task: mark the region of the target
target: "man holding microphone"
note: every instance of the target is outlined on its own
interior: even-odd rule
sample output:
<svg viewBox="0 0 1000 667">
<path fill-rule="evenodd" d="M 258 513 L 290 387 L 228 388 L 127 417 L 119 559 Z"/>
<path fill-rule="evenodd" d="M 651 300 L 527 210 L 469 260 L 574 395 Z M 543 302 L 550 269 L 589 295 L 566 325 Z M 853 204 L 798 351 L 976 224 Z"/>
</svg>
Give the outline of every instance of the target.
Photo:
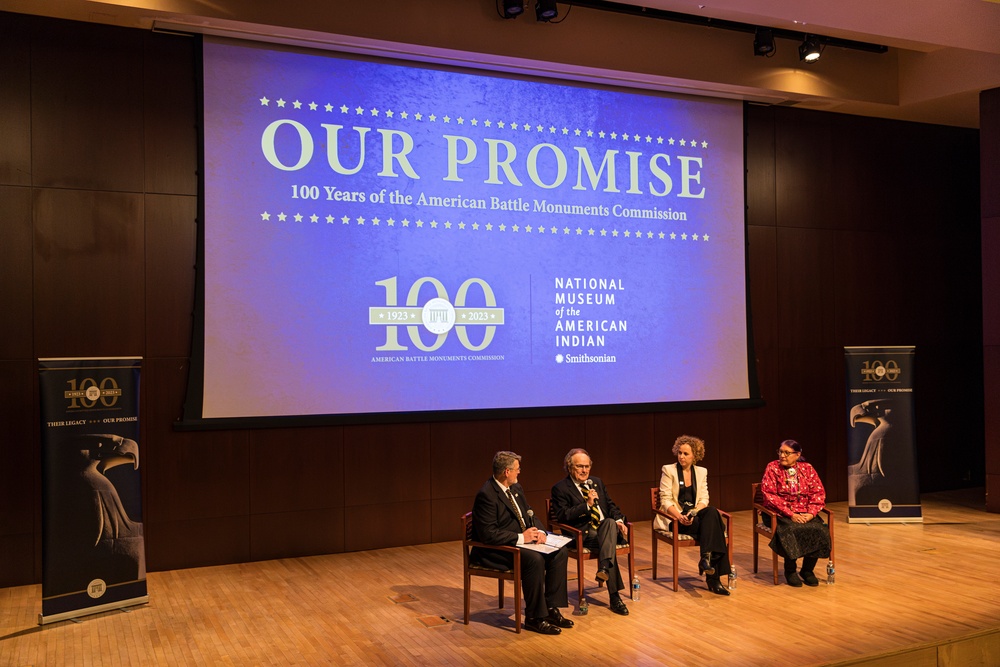
<svg viewBox="0 0 1000 667">
<path fill-rule="evenodd" d="M 630 614 L 620 594 L 624 586 L 617 560 L 616 546 L 619 540 L 627 541 L 627 529 L 624 515 L 608 494 L 604 484 L 599 478 L 590 476 L 592 461 L 585 449 L 575 448 L 569 451 L 563 462 L 568 476 L 553 486 L 551 492 L 551 501 L 554 518 L 557 522 L 566 524 L 584 531 L 584 547 L 598 554 L 598 565 L 597 580 L 606 582 L 609 592 L 609 606 L 612 612 L 624 616 Z"/>
</svg>

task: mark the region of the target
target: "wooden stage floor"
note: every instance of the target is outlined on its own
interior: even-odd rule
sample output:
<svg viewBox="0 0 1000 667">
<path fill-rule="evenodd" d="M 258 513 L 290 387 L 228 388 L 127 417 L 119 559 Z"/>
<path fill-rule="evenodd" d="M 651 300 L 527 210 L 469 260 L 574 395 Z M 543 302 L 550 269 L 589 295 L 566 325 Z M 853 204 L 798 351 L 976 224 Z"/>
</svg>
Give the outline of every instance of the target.
<svg viewBox="0 0 1000 667">
<path fill-rule="evenodd" d="M 998 664 L 1000 657 L 1000 515 L 987 513 L 982 489 L 926 495 L 923 499 L 924 524 L 846 524 L 846 503 L 836 503 L 837 584 L 797 589 L 772 583 L 766 547 L 760 573 L 753 575 L 750 511 L 734 513 L 734 559 L 740 575 L 736 592 L 728 599 L 709 593 L 697 575 L 695 550 L 682 550 L 680 592 L 671 591 L 669 553 L 661 552 L 660 579 L 652 582 L 649 522 L 637 523 L 636 565 L 641 579 L 641 601 L 629 603 L 630 617 L 617 617 L 606 608 L 607 594 L 589 580 L 590 613 L 574 617 L 577 626 L 556 637 L 513 633 L 511 588 L 504 610 L 497 610 L 495 582 L 474 578 L 471 624 L 464 626 L 460 545 L 456 542 L 148 574 L 149 603 L 125 612 L 115 611 L 38 627 L 41 589 L 38 585 L 0 589 L 0 665 L 420 665 L 566 664 L 767 665 L 789 666 L 842 664 L 919 665 Z M 570 602 L 575 603 L 575 581 L 570 582 Z M 593 563 L 588 563 L 587 578 L 593 577 Z"/>
</svg>

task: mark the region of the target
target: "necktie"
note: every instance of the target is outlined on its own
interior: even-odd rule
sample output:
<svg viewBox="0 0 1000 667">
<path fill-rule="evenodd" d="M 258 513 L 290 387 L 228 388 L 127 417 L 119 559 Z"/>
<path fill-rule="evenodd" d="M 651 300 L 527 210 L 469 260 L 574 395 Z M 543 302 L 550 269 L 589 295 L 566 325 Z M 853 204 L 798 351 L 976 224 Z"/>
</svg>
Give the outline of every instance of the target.
<svg viewBox="0 0 1000 667">
<path fill-rule="evenodd" d="M 600 510 L 596 502 L 594 505 L 590 506 L 588 511 L 591 528 L 596 531 L 599 527 L 601 522 L 601 517 Z M 588 495 L 587 492 L 583 492 L 585 497 Z M 583 489 L 581 489 L 582 493 Z"/>
<path fill-rule="evenodd" d="M 517 517 L 521 528 L 522 532 L 526 530 L 526 526 L 522 516 L 519 508 L 509 487 L 506 491 L 506 494 Z"/>
</svg>

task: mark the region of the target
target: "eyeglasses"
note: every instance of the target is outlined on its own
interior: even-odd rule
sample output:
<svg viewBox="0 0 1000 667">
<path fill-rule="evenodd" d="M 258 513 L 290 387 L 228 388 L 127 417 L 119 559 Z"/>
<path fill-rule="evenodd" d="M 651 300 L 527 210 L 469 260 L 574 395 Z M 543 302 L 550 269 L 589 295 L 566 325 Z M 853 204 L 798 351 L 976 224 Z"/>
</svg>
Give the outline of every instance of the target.
<svg viewBox="0 0 1000 667">
<path fill-rule="evenodd" d="M 589 464 L 574 464 L 572 467 L 579 470 L 586 470 L 591 468 L 592 466 Z"/>
<path fill-rule="evenodd" d="M 779 449 L 777 450 L 777 454 L 780 458 L 784 458 L 800 454 L 800 452 L 796 452 L 792 451 Z"/>
</svg>

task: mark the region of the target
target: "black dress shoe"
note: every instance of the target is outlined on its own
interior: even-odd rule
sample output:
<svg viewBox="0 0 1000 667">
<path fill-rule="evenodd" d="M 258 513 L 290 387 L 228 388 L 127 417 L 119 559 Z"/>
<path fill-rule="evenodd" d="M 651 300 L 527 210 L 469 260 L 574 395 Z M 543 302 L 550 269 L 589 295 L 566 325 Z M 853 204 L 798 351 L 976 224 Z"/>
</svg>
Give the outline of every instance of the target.
<svg viewBox="0 0 1000 667">
<path fill-rule="evenodd" d="M 817 578 L 812 571 L 807 572 L 801 570 L 800 575 L 802 581 L 805 585 L 813 587 L 818 586 L 819 583 Z"/>
<path fill-rule="evenodd" d="M 713 575 L 715 573 L 715 569 L 711 563 L 711 554 L 703 554 L 701 559 L 698 564 L 699 570 L 699 574 Z"/>
<path fill-rule="evenodd" d="M 629 615 L 629 610 L 623 601 L 620 597 L 616 599 L 611 601 L 609 607 L 612 612 L 619 615 L 624 616 Z"/>
<path fill-rule="evenodd" d="M 603 583 L 608 581 L 609 577 L 609 572 L 607 568 L 600 568 L 596 574 L 596 578 L 599 583 Z"/>
<path fill-rule="evenodd" d="M 557 608 L 549 608 L 549 615 L 544 620 L 550 624 L 559 628 L 572 628 L 574 625 L 574 621 L 563 617 L 559 609 Z"/>
<path fill-rule="evenodd" d="M 528 630 L 547 635 L 557 635 L 561 633 L 561 629 L 553 625 L 543 618 L 530 618 L 525 620 L 523 627 Z"/>
<path fill-rule="evenodd" d="M 723 586 L 719 580 L 708 580 L 707 583 L 708 589 L 712 592 L 718 595 L 729 596 L 731 592 L 724 586 Z"/>
<path fill-rule="evenodd" d="M 787 584 L 793 587 L 800 587 L 804 584 L 797 572 L 793 571 L 789 572 L 786 571 L 785 576 Z"/>
</svg>

